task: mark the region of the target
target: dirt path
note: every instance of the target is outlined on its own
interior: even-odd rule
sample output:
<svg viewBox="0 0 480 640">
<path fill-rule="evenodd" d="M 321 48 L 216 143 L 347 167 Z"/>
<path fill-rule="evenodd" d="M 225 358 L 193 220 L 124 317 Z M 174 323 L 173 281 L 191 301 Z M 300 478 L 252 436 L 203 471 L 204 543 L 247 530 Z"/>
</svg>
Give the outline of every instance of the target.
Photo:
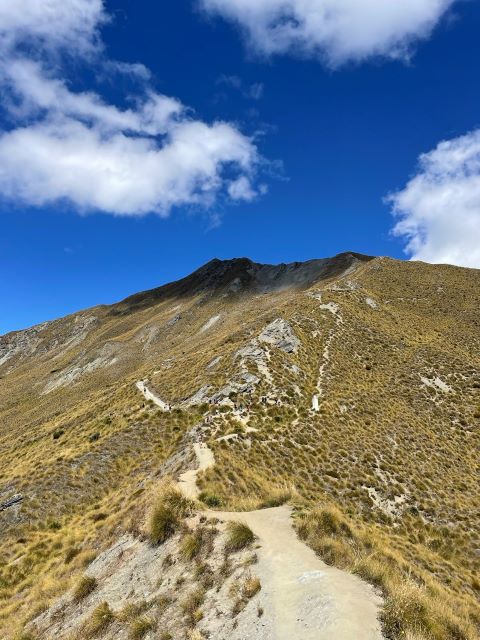
<svg viewBox="0 0 480 640">
<path fill-rule="evenodd" d="M 320 304 L 321 309 L 330 313 L 335 317 L 335 326 L 330 330 L 323 350 L 322 357 L 319 369 L 316 387 L 316 393 L 312 398 L 312 409 L 314 412 L 318 412 L 320 408 L 320 403 L 324 393 L 324 380 L 327 367 L 330 361 L 330 350 L 332 343 L 338 332 L 339 327 L 343 324 L 343 319 L 339 307 L 336 303 Z"/>
<path fill-rule="evenodd" d="M 262 582 L 262 589 L 273 607 L 274 632 L 272 636 L 276 640 L 382 640 L 378 614 L 381 600 L 370 586 L 355 576 L 327 565 L 308 547 L 299 540 L 292 527 L 291 509 L 284 506 L 259 511 L 238 513 L 222 513 L 218 516 L 226 520 L 242 521 L 249 526 L 259 539 L 258 564 L 256 569 Z"/>
<path fill-rule="evenodd" d="M 170 411 L 170 406 L 162 400 L 155 394 L 149 389 L 144 381 L 138 381 L 136 384 L 137 389 L 143 394 L 146 400 L 150 400 L 157 406 L 164 411 Z"/>
<path fill-rule="evenodd" d="M 212 467 L 215 463 L 214 455 L 212 450 L 208 446 L 203 443 L 195 443 L 194 448 L 198 463 L 199 466 L 195 469 L 186 471 L 179 477 L 178 484 L 180 489 L 184 495 L 190 499 L 197 499 L 200 492 L 197 485 L 197 479 L 198 473 Z"/>
<path fill-rule="evenodd" d="M 266 640 L 383 640 L 378 617 L 381 600 L 372 587 L 355 576 L 325 564 L 312 550 L 299 540 L 292 526 L 291 509 L 286 506 L 249 512 L 211 512 L 222 520 L 245 522 L 259 539 L 258 562 L 255 570 L 262 583 L 262 598 L 271 611 L 269 616 L 273 629 L 264 628 L 262 637 Z M 214 455 L 207 445 L 196 443 L 194 447 L 199 467 L 184 473 L 179 477 L 179 487 L 188 498 L 198 498 L 199 491 L 196 482 L 198 473 L 214 465 Z"/>
</svg>

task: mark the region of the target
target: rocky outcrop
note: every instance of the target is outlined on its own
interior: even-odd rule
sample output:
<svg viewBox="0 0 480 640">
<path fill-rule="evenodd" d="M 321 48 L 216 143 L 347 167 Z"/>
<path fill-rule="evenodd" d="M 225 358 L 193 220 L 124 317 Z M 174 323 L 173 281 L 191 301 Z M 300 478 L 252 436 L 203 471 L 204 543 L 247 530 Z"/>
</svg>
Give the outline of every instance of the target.
<svg viewBox="0 0 480 640">
<path fill-rule="evenodd" d="M 300 341 L 294 333 L 289 323 L 285 319 L 278 318 L 269 324 L 261 333 L 258 339 L 262 342 L 272 345 L 280 349 L 286 353 L 296 352 L 300 345 Z"/>
</svg>

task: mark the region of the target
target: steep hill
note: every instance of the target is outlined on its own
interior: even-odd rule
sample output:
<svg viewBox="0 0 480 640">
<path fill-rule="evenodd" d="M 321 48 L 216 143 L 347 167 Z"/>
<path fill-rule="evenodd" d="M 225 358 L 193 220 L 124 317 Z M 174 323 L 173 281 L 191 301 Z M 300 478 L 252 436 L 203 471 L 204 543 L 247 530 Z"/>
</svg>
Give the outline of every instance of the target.
<svg viewBox="0 0 480 640">
<path fill-rule="evenodd" d="M 381 619 L 385 638 L 474 639 L 480 626 L 478 607 L 479 516 L 478 467 L 480 411 L 480 271 L 345 253 L 330 259 L 276 266 L 256 264 L 247 259 L 213 260 L 183 280 L 130 297 L 112 306 L 100 306 L 0 338 L 0 505 L 20 496 L 22 500 L 0 511 L 0 638 L 9 638 L 25 625 L 32 637 L 50 638 L 48 630 L 36 623 L 81 577 L 93 561 L 127 535 L 144 540 L 143 520 L 163 476 L 177 476 L 197 466 L 193 445 L 201 441 L 214 453 L 215 464 L 199 474 L 200 498 L 206 509 L 241 511 L 291 502 L 299 535 L 328 563 L 353 572 L 378 588 L 386 599 Z M 166 638 L 158 610 L 144 636 Z M 190 619 L 182 633 L 208 633 L 207 623 Z M 168 633 L 182 639 L 178 625 Z"/>
</svg>

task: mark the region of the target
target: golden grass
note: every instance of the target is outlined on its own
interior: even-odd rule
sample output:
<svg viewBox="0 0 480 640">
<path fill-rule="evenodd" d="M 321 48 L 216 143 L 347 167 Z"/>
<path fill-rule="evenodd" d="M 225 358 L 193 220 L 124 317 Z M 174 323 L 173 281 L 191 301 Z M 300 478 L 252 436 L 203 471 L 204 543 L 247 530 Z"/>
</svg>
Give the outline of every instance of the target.
<svg viewBox="0 0 480 640">
<path fill-rule="evenodd" d="M 4 511 L 0 525 L 0 637 L 13 635 L 24 622 L 50 605 L 59 594 L 74 588 L 91 560 L 126 530 L 141 535 L 143 512 L 152 505 L 152 491 L 159 477 L 183 471 L 182 460 L 170 462 L 186 445 L 185 435 L 203 421 L 203 411 L 215 412 L 209 405 L 164 414 L 144 401 L 133 384 L 147 376 L 162 398 L 177 403 L 208 383 L 216 391 L 239 371 L 233 355 L 275 317 L 286 317 L 303 344 L 296 355 L 273 350 L 268 364 L 281 406 L 262 406 L 260 396 L 271 390 L 263 380 L 252 394 L 238 394 L 237 403 L 253 402 L 248 418 L 249 433 L 226 409 L 215 417 L 209 444 L 215 450 L 216 467 L 201 475 L 202 500 L 210 507 L 230 510 L 262 508 L 288 501 L 299 502 L 304 514 L 319 508 L 323 518 L 314 516 L 306 539 L 327 561 L 352 570 L 381 587 L 388 596 L 384 622 L 403 640 L 454 640 L 477 637 L 480 621 L 476 605 L 479 592 L 476 532 L 480 505 L 476 478 L 480 408 L 479 275 L 478 271 L 377 259 L 337 283 L 339 291 L 319 282 L 323 302 L 339 304 L 342 323 L 301 290 L 255 296 L 183 295 L 136 308 L 94 309 L 98 324 L 82 343 L 64 349 L 73 319 L 62 320 L 47 329 L 45 340 L 55 347 L 0 370 L 0 490 L 7 487 L 26 496 L 17 520 Z M 47 395 L 39 395 L 55 369 L 64 369 L 108 344 L 121 346 L 120 362 Z M 309 410 L 330 332 L 329 358 L 324 370 L 319 414 Z M 407 578 L 420 589 L 418 600 L 428 608 L 418 613 L 400 588 Z M 150 347 L 142 342 L 141 332 L 153 326 L 160 331 Z M 209 317 L 220 314 L 223 320 L 210 332 L 198 334 Z M 452 390 L 446 393 L 421 381 L 439 376 Z M 406 629 L 396 629 L 400 616 L 414 620 Z M 218 443 L 216 438 L 236 432 L 237 439 Z M 365 302 L 368 295 L 380 306 L 374 311 Z M 222 358 L 218 367 L 206 368 L 216 355 Z M 178 312 L 183 318 L 173 326 L 167 323 Z M 340 517 L 330 510 L 341 505 Z M 259 374 L 250 361 L 248 371 Z"/>
<path fill-rule="evenodd" d="M 103 602 L 96 607 L 84 628 L 85 635 L 88 637 L 94 637 L 106 631 L 114 619 L 114 615 L 107 602 Z"/>
<path fill-rule="evenodd" d="M 385 600 L 381 618 L 384 632 L 387 638 L 423 637 L 428 638 L 450 638 L 458 640 L 473 640 L 476 636 L 474 626 L 468 622 L 469 614 L 474 615 L 474 602 L 467 599 L 461 608 L 452 604 L 448 590 L 440 588 L 427 572 L 413 572 L 401 555 L 392 553 L 384 544 L 381 537 L 369 528 L 358 529 L 344 516 L 338 508 L 328 505 L 300 515 L 297 522 L 298 534 L 328 563 L 350 570 L 382 590 Z"/>
<path fill-rule="evenodd" d="M 164 542 L 175 533 L 185 517 L 194 513 L 195 507 L 191 501 L 185 498 L 176 486 L 172 483 L 167 481 L 160 488 L 156 496 L 148 518 L 147 529 L 149 538 L 152 544 L 159 544 Z"/>
<path fill-rule="evenodd" d="M 79 602 L 85 598 L 93 592 L 97 585 L 97 581 L 95 578 L 88 576 L 83 576 L 76 585 L 73 593 L 73 597 L 75 601 Z"/>
<path fill-rule="evenodd" d="M 236 552 L 244 549 L 252 544 L 255 540 L 255 536 L 251 529 L 245 524 L 241 522 L 229 522 L 227 526 L 227 538 L 225 544 L 225 551 L 228 553 Z"/>
<path fill-rule="evenodd" d="M 146 617 L 142 617 L 131 623 L 129 631 L 129 640 L 142 640 L 150 631 L 154 630 L 156 626 L 154 621 L 150 618 Z"/>
</svg>

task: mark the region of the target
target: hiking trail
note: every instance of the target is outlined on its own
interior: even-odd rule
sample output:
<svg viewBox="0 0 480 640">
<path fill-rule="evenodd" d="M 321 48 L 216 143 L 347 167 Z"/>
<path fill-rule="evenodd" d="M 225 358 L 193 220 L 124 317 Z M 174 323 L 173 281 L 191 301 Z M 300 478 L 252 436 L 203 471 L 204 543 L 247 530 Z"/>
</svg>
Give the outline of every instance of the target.
<svg viewBox="0 0 480 640">
<path fill-rule="evenodd" d="M 141 392 L 147 401 L 149 400 L 151 401 L 164 412 L 170 411 L 170 405 L 162 400 L 153 392 L 148 388 L 147 383 L 149 381 L 138 381 L 136 384 L 137 389 Z"/>
<path fill-rule="evenodd" d="M 258 560 L 255 570 L 261 582 L 262 598 L 269 608 L 272 624 L 262 628 L 261 640 L 383 640 L 378 615 L 382 601 L 372 587 L 354 575 L 325 564 L 309 547 L 299 540 L 292 526 L 292 508 L 284 506 L 248 512 L 208 512 L 225 521 L 238 521 L 247 524 L 257 537 L 259 546 L 257 550 Z M 197 478 L 199 472 L 209 468 L 215 464 L 214 454 L 205 443 L 194 443 L 198 464 L 197 469 L 184 472 L 179 479 L 179 487 L 187 498 L 198 498 Z"/>
</svg>

